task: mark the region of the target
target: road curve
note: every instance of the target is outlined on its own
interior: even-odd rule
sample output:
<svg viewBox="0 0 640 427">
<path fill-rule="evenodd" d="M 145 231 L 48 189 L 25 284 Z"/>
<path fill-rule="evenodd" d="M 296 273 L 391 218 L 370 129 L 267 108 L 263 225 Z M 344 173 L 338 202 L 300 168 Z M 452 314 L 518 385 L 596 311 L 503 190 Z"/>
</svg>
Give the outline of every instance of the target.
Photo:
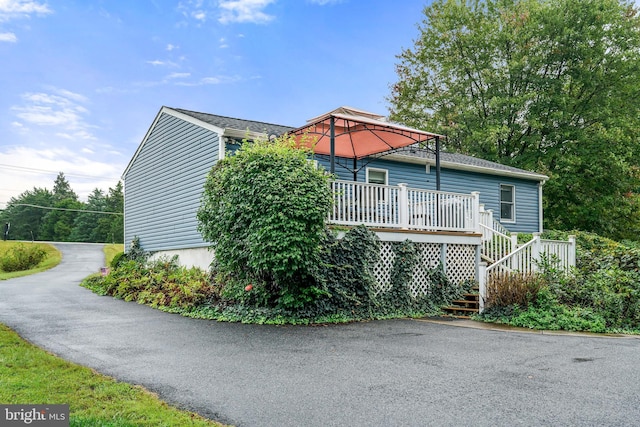
<svg viewBox="0 0 640 427">
<path fill-rule="evenodd" d="M 637 425 L 640 419 L 640 339 L 631 339 L 560 336 L 457 328 L 446 325 L 403 320 L 309 327 L 281 327 L 219 323 L 163 313 L 148 307 L 96 295 L 77 285 L 81 280 L 104 264 L 101 245 L 55 244 L 64 253 L 61 265 L 40 274 L 0 282 L 0 320 L 30 341 L 62 357 L 132 384 L 141 384 L 171 403 L 223 422 L 240 426 L 458 426 L 571 425 L 626 426 Z"/>
</svg>

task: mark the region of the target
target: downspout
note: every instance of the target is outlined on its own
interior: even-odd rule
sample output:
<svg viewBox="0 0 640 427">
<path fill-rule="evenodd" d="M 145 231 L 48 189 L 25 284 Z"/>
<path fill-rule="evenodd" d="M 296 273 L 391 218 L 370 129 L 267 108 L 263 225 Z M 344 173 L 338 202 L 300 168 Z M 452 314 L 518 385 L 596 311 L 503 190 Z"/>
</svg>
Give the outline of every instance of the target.
<svg viewBox="0 0 640 427">
<path fill-rule="evenodd" d="M 543 229 L 543 188 L 544 181 L 540 181 L 538 184 L 538 196 L 539 218 L 539 231 L 541 234 L 544 230 Z"/>
</svg>

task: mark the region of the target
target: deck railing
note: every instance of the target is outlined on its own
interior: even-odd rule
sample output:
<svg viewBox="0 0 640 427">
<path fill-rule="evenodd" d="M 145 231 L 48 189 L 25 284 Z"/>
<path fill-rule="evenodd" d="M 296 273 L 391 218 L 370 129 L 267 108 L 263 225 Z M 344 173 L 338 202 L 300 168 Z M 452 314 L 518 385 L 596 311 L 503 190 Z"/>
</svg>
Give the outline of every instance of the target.
<svg viewBox="0 0 640 427">
<path fill-rule="evenodd" d="M 343 225 L 356 225 L 363 224 L 367 226 L 436 231 L 480 232 L 479 221 L 479 193 L 464 194 L 438 191 L 433 191 L 409 188 L 404 184 L 393 186 L 337 180 L 330 183 L 335 205 L 328 218 L 329 223 Z"/>
</svg>

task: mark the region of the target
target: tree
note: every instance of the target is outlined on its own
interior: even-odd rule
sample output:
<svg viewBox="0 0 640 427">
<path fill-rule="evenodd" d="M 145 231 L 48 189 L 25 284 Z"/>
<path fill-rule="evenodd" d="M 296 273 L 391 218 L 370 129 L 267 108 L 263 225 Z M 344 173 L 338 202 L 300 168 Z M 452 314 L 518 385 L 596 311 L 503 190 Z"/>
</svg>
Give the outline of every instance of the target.
<svg viewBox="0 0 640 427">
<path fill-rule="evenodd" d="M 42 206 L 51 206 L 53 203 L 53 194 L 47 189 L 34 187 L 33 190 L 28 190 L 22 193 L 17 197 L 12 197 L 9 201 L 2 215 L 2 224 L 9 222 L 11 225 L 9 238 L 13 240 L 40 240 L 40 231 L 44 216 L 47 214 L 47 210 L 27 205 Z"/>
<path fill-rule="evenodd" d="M 82 209 L 84 205 L 78 200 L 78 196 L 71 188 L 69 183 L 61 171 L 55 179 L 52 198 L 54 210 L 51 210 L 44 216 L 40 231 L 40 237 L 42 240 L 61 241 L 70 241 L 75 219 L 78 213 L 74 210 Z"/>
<path fill-rule="evenodd" d="M 57 176 L 54 182 L 53 195 L 54 201 L 59 201 L 67 199 L 78 200 L 78 196 L 71 188 L 70 184 L 65 177 L 63 172 L 60 172 Z"/>
<path fill-rule="evenodd" d="M 72 241 L 83 242 L 107 242 L 106 237 L 109 232 L 103 232 L 100 228 L 100 222 L 105 214 L 95 213 L 105 211 L 106 203 L 106 198 L 102 190 L 95 188 L 88 197 L 88 200 L 84 207 L 88 211 L 93 212 L 82 212 L 78 213 L 74 221 L 73 229 L 70 238 Z"/>
<path fill-rule="evenodd" d="M 640 126 L 640 17 L 630 4 L 616 0 L 436 0 L 423 11 L 425 16 L 415 46 L 402 52 L 397 66 L 398 82 L 393 86 L 390 98 L 392 119 L 419 128 L 425 128 L 447 135 L 446 148 L 514 166 L 547 174 L 550 178 L 545 188 L 545 206 L 546 226 L 593 231 L 613 237 L 635 237 L 640 230 L 640 202 L 637 192 L 640 187 L 640 146 L 638 138 Z"/>
<path fill-rule="evenodd" d="M 104 242 L 123 243 L 124 239 L 124 222 L 122 213 L 124 209 L 124 198 L 122 182 L 118 181 L 115 188 L 110 188 L 106 199 L 105 211 L 114 213 L 118 213 L 121 215 L 103 215 L 100 221 L 100 225 L 106 230 L 106 234 Z"/>
</svg>

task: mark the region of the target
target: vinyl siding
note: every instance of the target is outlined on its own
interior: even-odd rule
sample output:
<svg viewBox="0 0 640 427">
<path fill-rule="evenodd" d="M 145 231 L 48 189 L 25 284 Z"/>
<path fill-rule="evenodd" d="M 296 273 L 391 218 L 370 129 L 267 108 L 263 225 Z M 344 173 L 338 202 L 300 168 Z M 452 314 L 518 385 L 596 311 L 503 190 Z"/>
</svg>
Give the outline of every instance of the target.
<svg viewBox="0 0 640 427">
<path fill-rule="evenodd" d="M 124 178 L 125 186 L 125 241 L 128 245 L 135 236 L 139 236 L 142 247 L 148 251 L 155 251 L 208 246 L 197 230 L 196 213 L 199 207 L 204 183 L 208 172 L 218 159 L 219 137 L 216 133 L 185 121 L 168 114 L 162 113 L 144 143 Z"/>
<path fill-rule="evenodd" d="M 499 219 L 500 209 L 500 184 L 507 184 L 515 186 L 515 222 L 503 222 L 504 226 L 512 232 L 539 232 L 539 204 L 538 181 L 443 168 L 441 168 L 441 190 L 444 191 L 469 194 L 474 191 L 480 192 L 480 203 L 485 205 L 485 209 L 493 210 L 495 219 Z M 380 159 L 376 159 L 367 164 L 358 174 L 358 181 L 363 182 L 365 181 L 367 167 L 388 170 L 389 185 L 396 185 L 400 183 L 406 183 L 409 187 L 436 190 L 436 171 L 435 166 L 431 166 L 427 175 L 425 165 L 398 162 Z M 345 168 L 336 166 L 336 173 L 340 179 L 353 180 L 353 174 Z M 325 169 L 329 171 L 329 162 L 325 159 L 318 158 L 319 162 Z M 364 165 L 360 161 L 359 166 Z"/>
</svg>

